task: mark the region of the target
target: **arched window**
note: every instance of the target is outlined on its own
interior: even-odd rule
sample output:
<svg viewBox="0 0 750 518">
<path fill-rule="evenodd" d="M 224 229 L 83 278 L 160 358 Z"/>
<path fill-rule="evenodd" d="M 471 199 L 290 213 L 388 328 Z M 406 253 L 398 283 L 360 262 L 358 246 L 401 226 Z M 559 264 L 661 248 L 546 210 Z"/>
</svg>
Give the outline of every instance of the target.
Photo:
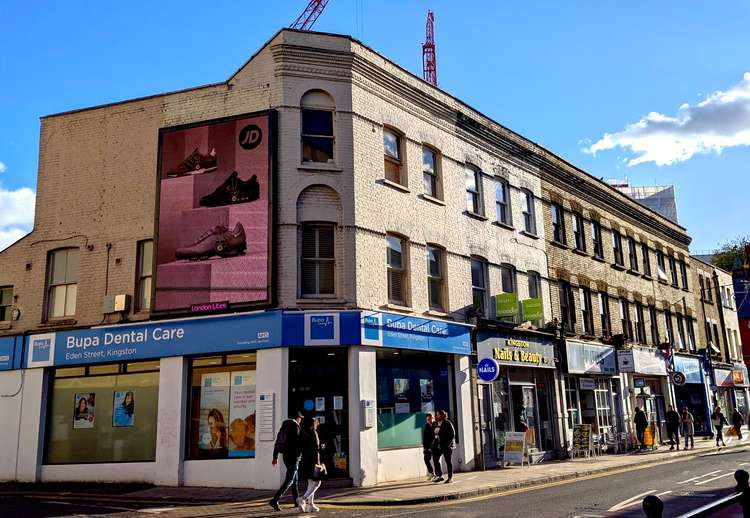
<svg viewBox="0 0 750 518">
<path fill-rule="evenodd" d="M 301 134 L 302 152 L 302 161 L 310 163 L 334 163 L 334 155 L 335 143 L 333 121 L 335 106 L 333 99 L 329 94 L 321 90 L 310 90 L 301 98 L 302 128 Z"/>
<path fill-rule="evenodd" d="M 299 292 L 301 297 L 306 298 L 333 297 L 336 292 L 336 230 L 341 214 L 339 194 L 328 186 L 314 185 L 305 189 L 300 195 L 297 202 L 297 216 L 299 228 Z"/>
</svg>

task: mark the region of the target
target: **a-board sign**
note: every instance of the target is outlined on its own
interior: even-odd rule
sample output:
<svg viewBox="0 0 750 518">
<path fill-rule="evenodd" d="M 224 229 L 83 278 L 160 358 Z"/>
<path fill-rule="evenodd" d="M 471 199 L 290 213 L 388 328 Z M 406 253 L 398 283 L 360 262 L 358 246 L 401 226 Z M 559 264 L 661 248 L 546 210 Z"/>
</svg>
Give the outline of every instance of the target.
<svg viewBox="0 0 750 518">
<path fill-rule="evenodd" d="M 573 442 L 572 446 L 574 451 L 589 452 L 592 448 L 591 424 L 575 424 L 573 430 Z"/>
<path fill-rule="evenodd" d="M 525 442 L 526 432 L 505 432 L 505 447 L 503 457 L 504 462 L 523 464 L 524 460 L 525 446 Z"/>
</svg>

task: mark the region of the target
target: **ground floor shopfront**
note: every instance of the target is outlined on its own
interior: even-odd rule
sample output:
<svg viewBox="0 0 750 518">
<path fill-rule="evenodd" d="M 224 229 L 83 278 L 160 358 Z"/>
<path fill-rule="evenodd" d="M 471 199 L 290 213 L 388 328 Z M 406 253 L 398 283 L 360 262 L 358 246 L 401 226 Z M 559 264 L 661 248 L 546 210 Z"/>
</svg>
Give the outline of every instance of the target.
<svg viewBox="0 0 750 518">
<path fill-rule="evenodd" d="M 504 458 L 506 433 L 511 432 L 525 432 L 525 446 L 532 462 L 557 455 L 561 447 L 561 418 L 558 394 L 558 379 L 554 358 L 554 342 L 551 337 L 538 334 L 509 333 L 480 331 L 477 337 L 478 366 L 489 361 L 495 371 L 493 375 L 485 378 L 479 387 L 482 450 L 486 466 L 502 464 Z"/>
<path fill-rule="evenodd" d="M 269 312 L 144 323 L 0 339 L 0 357 L 11 357 L 0 373 L 0 412 L 6 425 L 0 429 L 0 480 L 39 481 L 136 481 L 167 485 L 273 488 L 279 484 L 283 473 L 270 464 L 276 432 L 283 419 L 297 410 L 319 419 L 321 440 L 326 444 L 323 459 L 333 477 L 349 479 L 357 486 L 423 475 L 421 435 L 425 414 L 440 409 L 447 410 L 456 425 L 459 445 L 454 455 L 455 469 L 472 469 L 474 456 L 469 379 L 470 328 L 459 324 L 379 312 Z"/>
</svg>

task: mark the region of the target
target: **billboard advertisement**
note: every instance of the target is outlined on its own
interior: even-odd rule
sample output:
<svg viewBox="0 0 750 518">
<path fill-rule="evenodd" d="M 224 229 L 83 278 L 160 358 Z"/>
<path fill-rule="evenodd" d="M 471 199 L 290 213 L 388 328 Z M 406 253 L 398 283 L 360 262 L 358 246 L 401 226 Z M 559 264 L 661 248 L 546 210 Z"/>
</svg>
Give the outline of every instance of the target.
<svg viewBox="0 0 750 518">
<path fill-rule="evenodd" d="M 274 114 L 268 113 L 241 116 L 161 131 L 159 154 L 159 187 L 154 306 L 153 311 L 175 311 L 188 310 L 195 305 L 225 302 L 233 305 L 270 303 L 270 240 Z"/>
</svg>

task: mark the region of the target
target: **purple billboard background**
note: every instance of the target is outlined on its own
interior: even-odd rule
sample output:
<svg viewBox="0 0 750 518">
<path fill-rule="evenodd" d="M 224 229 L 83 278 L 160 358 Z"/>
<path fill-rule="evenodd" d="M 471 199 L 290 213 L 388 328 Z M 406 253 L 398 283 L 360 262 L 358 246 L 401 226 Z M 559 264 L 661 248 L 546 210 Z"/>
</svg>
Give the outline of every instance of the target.
<svg viewBox="0 0 750 518">
<path fill-rule="evenodd" d="M 165 132 L 161 136 L 159 179 L 160 183 L 158 238 L 156 246 L 155 311 L 188 309 L 194 304 L 227 301 L 231 303 L 265 302 L 269 300 L 269 274 L 270 115 L 266 114 Z M 227 189 L 234 171 L 240 183 L 240 199 L 235 198 L 237 181 Z M 196 149 L 199 156 L 198 160 L 189 161 Z M 207 196 L 214 198 L 208 205 L 201 200 Z M 257 182 L 248 182 L 255 175 Z"/>
</svg>

